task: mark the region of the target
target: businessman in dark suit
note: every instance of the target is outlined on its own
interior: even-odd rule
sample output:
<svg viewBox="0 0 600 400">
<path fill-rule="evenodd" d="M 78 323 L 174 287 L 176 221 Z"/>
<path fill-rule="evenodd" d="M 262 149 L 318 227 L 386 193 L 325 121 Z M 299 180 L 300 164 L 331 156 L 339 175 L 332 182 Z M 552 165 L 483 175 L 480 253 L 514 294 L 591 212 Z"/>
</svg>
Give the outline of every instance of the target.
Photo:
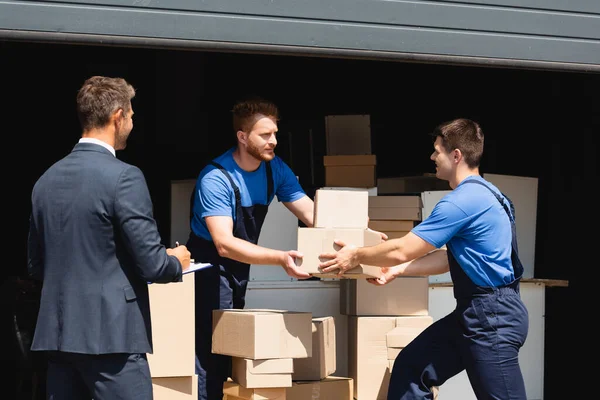
<svg viewBox="0 0 600 400">
<path fill-rule="evenodd" d="M 182 273 L 190 265 L 190 254 L 185 245 L 167 249 L 162 245 L 153 215 L 151 198 L 141 169 L 116 159 L 115 150 L 125 149 L 127 138 L 133 127 L 131 99 L 135 96 L 135 89 L 123 79 L 94 76 L 85 81 L 77 95 L 77 110 L 83 133 L 79 142 L 68 155 L 51 166 L 37 181 L 32 191 L 32 210 L 28 243 L 28 268 L 31 275 L 43 280 L 40 308 L 31 351 L 46 351 L 48 356 L 47 398 L 52 400 L 79 399 L 109 400 L 118 399 L 149 400 L 153 398 L 151 377 L 146 353 L 152 353 L 152 340 L 148 288 L 148 282 L 161 283 L 181 281 Z"/>
</svg>

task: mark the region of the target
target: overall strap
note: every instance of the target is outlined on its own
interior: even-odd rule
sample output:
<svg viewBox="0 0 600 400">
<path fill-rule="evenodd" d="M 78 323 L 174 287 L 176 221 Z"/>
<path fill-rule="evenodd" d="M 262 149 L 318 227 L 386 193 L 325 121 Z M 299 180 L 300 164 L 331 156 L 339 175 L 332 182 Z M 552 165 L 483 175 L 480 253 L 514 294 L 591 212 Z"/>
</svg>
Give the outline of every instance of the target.
<svg viewBox="0 0 600 400">
<path fill-rule="evenodd" d="M 272 169 L 270 163 L 270 161 L 266 162 L 267 185 L 267 204 L 269 204 L 269 202 L 273 195 L 274 184 L 273 180 Z"/>
<path fill-rule="evenodd" d="M 502 197 L 487 185 L 482 182 L 478 180 L 467 179 L 463 183 L 475 183 L 483 186 L 489 190 L 493 194 L 503 207 L 509 218 L 511 224 L 515 224 L 514 212 L 515 214 L 514 206 L 512 202 L 508 197 L 504 195 L 509 204 L 507 205 L 504 201 Z"/>
<path fill-rule="evenodd" d="M 518 256 L 518 250 L 516 234 L 515 213 L 514 204 L 506 195 L 502 194 L 509 204 L 507 205 L 503 198 L 491 188 L 487 185 L 479 180 L 468 179 L 463 181 L 465 183 L 474 183 L 479 184 L 485 187 L 493 194 L 503 207 L 509 218 L 511 224 L 512 238 L 511 244 L 512 246 L 512 253 L 511 258 L 513 262 L 513 266 L 516 279 L 517 281 L 522 277 L 524 270 L 523 266 Z"/>
<path fill-rule="evenodd" d="M 217 168 L 227 177 L 231 184 L 234 190 L 236 202 L 236 207 L 241 205 L 241 197 L 240 192 L 238 187 L 233 180 L 231 176 L 221 165 L 214 161 L 211 161 L 211 164 Z"/>
</svg>

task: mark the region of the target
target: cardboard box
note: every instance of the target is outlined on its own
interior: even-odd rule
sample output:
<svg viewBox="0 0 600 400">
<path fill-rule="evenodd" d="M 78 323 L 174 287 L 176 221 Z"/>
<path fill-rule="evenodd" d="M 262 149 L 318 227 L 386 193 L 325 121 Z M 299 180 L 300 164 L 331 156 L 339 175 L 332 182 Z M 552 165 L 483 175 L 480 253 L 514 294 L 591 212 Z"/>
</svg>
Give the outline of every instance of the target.
<svg viewBox="0 0 600 400">
<path fill-rule="evenodd" d="M 292 377 L 293 381 L 302 380 L 308 381 L 317 380 L 321 380 L 334 373 L 336 369 L 336 340 L 335 322 L 333 317 L 329 316 L 327 317 L 313 318 L 312 327 L 312 357 L 308 358 L 293 360 L 294 364 L 294 369 Z"/>
<path fill-rule="evenodd" d="M 396 326 L 396 317 L 348 317 L 348 367 L 349 375 L 354 381 L 354 398 L 372 400 L 386 400 L 389 377 L 389 363 L 386 342 L 386 334 Z"/>
<path fill-rule="evenodd" d="M 292 387 L 287 389 L 287 400 L 353 400 L 353 382 L 352 378 L 331 376 L 319 381 L 303 381 L 293 382 Z"/>
<path fill-rule="evenodd" d="M 422 209 L 415 207 L 378 207 L 380 208 L 369 207 L 368 212 L 369 218 L 373 220 L 399 220 L 422 221 Z"/>
<path fill-rule="evenodd" d="M 354 190 L 367 191 L 368 195 L 371 196 L 377 196 L 377 187 L 364 188 L 360 187 L 335 187 L 325 186 L 320 188 L 320 189 L 327 190 Z"/>
<path fill-rule="evenodd" d="M 232 357 L 232 376 L 233 381 L 246 388 L 275 388 L 290 387 L 292 384 L 292 373 L 294 369 L 293 359 L 280 359 L 254 360 L 236 357 Z"/>
<path fill-rule="evenodd" d="M 370 208 L 422 208 L 423 204 L 420 195 L 407 195 L 397 196 L 390 195 L 386 196 L 372 196 L 368 198 L 368 204 Z"/>
<path fill-rule="evenodd" d="M 368 225 L 369 228 L 373 230 L 382 232 L 395 231 L 403 231 L 407 232 L 411 230 L 415 225 L 415 221 L 411 220 L 376 220 L 370 219 Z"/>
<path fill-rule="evenodd" d="M 334 244 L 334 239 L 339 239 L 343 241 L 347 244 L 352 244 L 356 246 L 372 246 L 382 242 L 381 236 L 378 233 L 364 229 L 353 229 L 349 228 L 345 229 L 311 228 L 298 227 L 298 243 L 297 250 L 303 253 L 303 257 L 296 260 L 296 264 L 304 270 L 314 276 L 325 277 L 331 277 L 338 278 L 337 274 L 332 274 L 322 273 L 319 267 L 321 261 L 319 257 L 321 253 L 333 252 L 339 250 L 339 246 Z M 381 273 L 381 269 L 375 266 L 361 265 L 345 272 L 344 278 L 359 279 L 379 277 Z"/>
<path fill-rule="evenodd" d="M 368 210 L 369 198 L 367 190 L 329 190 L 319 189 L 315 192 L 314 205 L 314 221 L 313 226 L 316 228 L 353 228 L 366 229 L 368 221 Z"/>
<path fill-rule="evenodd" d="M 370 115 L 364 114 L 362 115 L 331 115 L 325 116 L 326 141 L 327 151 L 327 155 L 340 155 L 367 154 L 371 154 L 371 138 Z"/>
<path fill-rule="evenodd" d="M 213 332 L 212 353 L 256 360 L 267 359 L 292 358 L 303 358 L 312 356 L 312 314 L 308 312 L 297 312 L 281 310 L 253 309 L 227 309 L 225 310 L 213 310 Z"/>
<path fill-rule="evenodd" d="M 196 374 L 191 376 L 177 377 L 158 377 L 152 378 L 153 396 L 154 400 L 198 400 L 198 379 Z"/>
<path fill-rule="evenodd" d="M 237 383 L 230 381 L 226 381 L 223 386 L 223 393 L 227 399 L 260 400 L 286 400 L 286 388 L 246 388 Z"/>
<path fill-rule="evenodd" d="M 421 316 L 412 316 L 398 317 L 396 320 L 396 327 L 386 334 L 386 344 L 388 348 L 404 348 L 417 336 L 429 326 L 433 323 L 433 317 L 426 315 Z"/>
<path fill-rule="evenodd" d="M 391 371 L 393 366 L 393 362 L 399 354 L 402 349 L 402 348 L 387 347 L 387 352 L 388 360 L 392 361 L 390 364 L 390 371 Z"/>
<path fill-rule="evenodd" d="M 395 316 L 428 315 L 429 305 L 429 283 L 427 277 L 399 277 L 385 286 L 376 286 L 361 280 L 344 280 L 340 282 L 340 311 L 341 315 L 364 316 Z"/>
<path fill-rule="evenodd" d="M 325 176 L 325 185 L 329 186 L 370 188 L 376 186 L 376 159 L 375 155 L 334 155 L 332 156 L 324 156 Z"/>
<path fill-rule="evenodd" d="M 388 236 L 388 240 L 400 238 L 405 236 L 410 232 L 406 231 L 404 232 L 402 231 L 385 231 L 381 232 L 384 233 Z"/>
<path fill-rule="evenodd" d="M 166 284 L 150 284 L 148 288 L 150 305 L 152 329 L 153 353 L 147 355 L 152 377 L 172 377 L 191 376 L 195 374 L 195 312 L 194 273 L 183 275 L 182 282 L 174 282 Z"/>
</svg>

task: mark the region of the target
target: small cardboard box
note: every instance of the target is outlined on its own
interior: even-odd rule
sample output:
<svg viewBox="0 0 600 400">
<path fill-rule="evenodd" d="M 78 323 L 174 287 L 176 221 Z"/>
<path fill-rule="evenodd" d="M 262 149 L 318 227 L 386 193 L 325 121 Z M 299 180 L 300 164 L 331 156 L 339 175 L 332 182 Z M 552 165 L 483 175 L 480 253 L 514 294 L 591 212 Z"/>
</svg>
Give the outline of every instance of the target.
<svg viewBox="0 0 600 400">
<path fill-rule="evenodd" d="M 410 316 L 398 317 L 396 320 L 396 327 L 386 334 L 386 344 L 388 348 L 404 348 L 417 336 L 429 326 L 433 323 L 433 318 L 427 314 L 422 316 Z"/>
<path fill-rule="evenodd" d="M 313 227 L 318 228 L 359 228 L 366 229 L 368 221 L 368 210 L 369 198 L 367 190 L 341 190 L 319 189 L 315 192 L 314 209 L 314 220 Z"/>
<path fill-rule="evenodd" d="M 147 355 L 152 377 L 172 377 L 191 376 L 195 374 L 195 328 L 194 273 L 183 275 L 182 282 L 174 282 L 166 284 L 150 284 L 148 288 L 151 314 L 152 329 L 153 353 Z"/>
<path fill-rule="evenodd" d="M 353 400 L 353 394 L 354 390 L 353 383 L 353 379 L 345 377 L 339 377 L 331 376 L 319 381 L 303 381 L 293 382 L 292 387 L 286 389 L 287 393 L 287 400 L 309 400 L 313 399 L 326 400 Z"/>
<path fill-rule="evenodd" d="M 313 318 L 312 327 L 313 336 L 312 339 L 312 358 L 294 359 L 294 371 L 292 377 L 293 381 L 303 380 L 310 381 L 323 379 L 335 372 L 336 368 L 336 341 L 335 322 L 332 316 L 325 317 Z"/>
<path fill-rule="evenodd" d="M 212 353 L 256 360 L 267 359 L 292 358 L 304 358 L 312 356 L 312 314 L 308 312 L 298 312 L 279 310 L 245 309 L 213 310 L 213 332 Z"/>
<path fill-rule="evenodd" d="M 324 156 L 325 176 L 325 186 L 370 188 L 376 186 L 376 155 L 333 155 L 331 156 Z"/>
<path fill-rule="evenodd" d="M 319 268 L 319 264 L 322 262 L 319 257 L 321 253 L 335 252 L 340 249 L 334 242 L 335 238 L 344 241 L 347 245 L 351 244 L 357 246 L 371 246 L 383 242 L 379 233 L 364 229 L 350 229 L 308 228 L 298 227 L 298 244 L 297 248 L 303 255 L 303 257 L 296 259 L 296 264 L 304 270 L 312 275 L 322 277 L 339 277 L 334 273 L 323 273 Z M 353 279 L 361 279 L 379 277 L 381 273 L 380 267 L 365 265 L 360 265 L 350 270 L 346 271 L 343 277 Z"/>
<path fill-rule="evenodd" d="M 372 196 L 368 198 L 369 207 L 374 208 L 402 208 L 406 207 L 411 208 L 423 208 L 423 203 L 420 195 L 403 195 L 401 196 Z"/>
<path fill-rule="evenodd" d="M 381 232 L 398 231 L 408 232 L 414 228 L 415 222 L 411 220 L 376 220 L 370 219 L 368 225 L 370 229 Z"/>
<path fill-rule="evenodd" d="M 227 399 L 260 400 L 286 400 L 286 388 L 246 388 L 239 384 L 231 381 L 228 381 L 223 383 L 223 392 Z"/>
<path fill-rule="evenodd" d="M 293 359 L 280 359 L 254 360 L 236 357 L 232 357 L 232 378 L 234 382 L 238 383 L 246 388 L 273 388 L 290 387 L 292 384 L 292 373 L 294 369 Z"/>
</svg>

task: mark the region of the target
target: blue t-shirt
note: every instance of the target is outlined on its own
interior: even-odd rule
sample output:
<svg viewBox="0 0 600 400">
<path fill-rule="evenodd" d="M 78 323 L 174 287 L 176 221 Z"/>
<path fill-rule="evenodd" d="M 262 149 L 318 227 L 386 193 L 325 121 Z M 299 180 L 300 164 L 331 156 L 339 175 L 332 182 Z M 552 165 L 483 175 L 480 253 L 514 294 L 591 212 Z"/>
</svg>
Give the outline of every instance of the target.
<svg viewBox="0 0 600 400">
<path fill-rule="evenodd" d="M 204 218 L 208 216 L 230 216 L 236 222 L 236 206 L 235 193 L 228 178 L 218 169 L 209 163 L 199 174 L 195 188 L 193 214 L 191 222 L 191 228 L 196 235 L 207 240 L 212 240 L 205 222 Z M 245 171 L 239 167 L 233 158 L 234 147 L 213 160 L 228 172 L 239 189 L 242 207 L 248 207 L 259 204 L 268 205 L 274 198 L 267 199 L 267 184 L 266 163 L 262 162 L 257 170 L 250 172 Z M 305 193 L 291 169 L 280 157 L 276 156 L 270 162 L 273 179 L 273 193 L 280 202 L 292 202 L 304 197 Z"/>
<path fill-rule="evenodd" d="M 510 220 L 502 205 L 489 190 L 478 184 L 466 183 L 466 180 L 480 180 L 502 197 L 501 192 L 494 186 L 479 176 L 471 176 L 464 180 L 453 190 L 442 198 L 434 208 L 430 216 L 412 229 L 413 233 L 437 248 L 446 245 L 470 279 L 478 286 L 487 287 L 496 287 L 512 283 L 515 278 L 511 260 L 512 242 L 512 233 Z"/>
</svg>

